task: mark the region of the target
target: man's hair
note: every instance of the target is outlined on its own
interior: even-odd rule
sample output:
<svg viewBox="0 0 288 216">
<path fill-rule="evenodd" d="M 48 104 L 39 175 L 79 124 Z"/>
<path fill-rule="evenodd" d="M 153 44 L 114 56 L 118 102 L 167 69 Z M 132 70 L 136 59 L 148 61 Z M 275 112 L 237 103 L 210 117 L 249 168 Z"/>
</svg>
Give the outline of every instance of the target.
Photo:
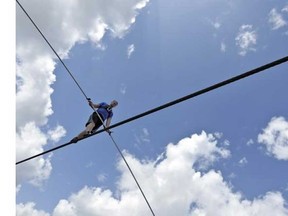
<svg viewBox="0 0 288 216">
<path fill-rule="evenodd" d="M 116 105 L 118 105 L 118 101 L 114 100 L 113 101 L 112 99 L 111 104 L 114 103 Z"/>
</svg>

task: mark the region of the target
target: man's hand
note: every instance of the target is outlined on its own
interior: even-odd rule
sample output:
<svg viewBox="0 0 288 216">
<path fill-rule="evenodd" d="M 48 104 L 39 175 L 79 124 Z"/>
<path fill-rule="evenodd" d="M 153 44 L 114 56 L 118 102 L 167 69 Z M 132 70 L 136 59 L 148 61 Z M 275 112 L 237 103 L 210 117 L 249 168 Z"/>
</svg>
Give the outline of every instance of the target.
<svg viewBox="0 0 288 216">
<path fill-rule="evenodd" d="M 110 134 L 114 132 L 112 131 L 111 131 L 108 129 L 106 129 L 106 132 L 110 135 L 112 135 Z"/>
<path fill-rule="evenodd" d="M 93 102 L 90 100 L 88 100 L 89 106 L 93 107 Z"/>
</svg>

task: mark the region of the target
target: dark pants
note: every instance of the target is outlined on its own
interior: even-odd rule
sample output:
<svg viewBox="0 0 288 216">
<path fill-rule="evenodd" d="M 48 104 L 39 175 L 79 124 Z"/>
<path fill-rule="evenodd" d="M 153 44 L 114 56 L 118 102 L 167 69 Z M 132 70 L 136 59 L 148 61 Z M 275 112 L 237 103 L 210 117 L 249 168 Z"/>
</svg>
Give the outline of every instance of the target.
<svg viewBox="0 0 288 216">
<path fill-rule="evenodd" d="M 101 126 L 102 126 L 103 117 L 98 113 L 98 116 L 96 112 L 93 112 L 90 116 L 86 124 L 85 123 L 85 127 L 87 127 L 87 125 L 93 122 L 95 123 L 95 125 L 92 130 L 91 132 L 93 133 L 96 132 L 97 129 Z M 101 117 L 102 121 L 99 119 L 99 115 Z"/>
</svg>

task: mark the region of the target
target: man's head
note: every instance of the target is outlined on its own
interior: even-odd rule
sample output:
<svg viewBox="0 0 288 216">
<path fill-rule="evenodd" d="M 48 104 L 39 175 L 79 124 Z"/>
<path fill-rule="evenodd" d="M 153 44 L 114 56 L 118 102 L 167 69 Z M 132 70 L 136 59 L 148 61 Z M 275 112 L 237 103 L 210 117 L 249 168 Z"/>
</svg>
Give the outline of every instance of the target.
<svg viewBox="0 0 288 216">
<path fill-rule="evenodd" d="M 112 100 L 110 104 L 111 107 L 116 107 L 118 104 L 119 103 L 115 100 Z"/>
</svg>

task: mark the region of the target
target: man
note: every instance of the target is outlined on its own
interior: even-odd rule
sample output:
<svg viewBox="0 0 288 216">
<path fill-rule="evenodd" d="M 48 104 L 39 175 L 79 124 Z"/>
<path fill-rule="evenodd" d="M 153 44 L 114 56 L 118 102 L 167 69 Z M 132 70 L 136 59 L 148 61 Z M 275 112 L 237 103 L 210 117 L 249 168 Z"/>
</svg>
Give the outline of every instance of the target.
<svg viewBox="0 0 288 216">
<path fill-rule="evenodd" d="M 86 124 L 85 123 L 86 129 L 82 131 L 79 135 L 73 138 L 70 142 L 73 143 L 77 143 L 78 140 L 83 138 L 84 137 L 89 134 L 95 133 L 102 124 L 102 122 L 104 123 L 106 119 L 106 128 L 110 126 L 113 114 L 112 108 L 116 107 L 118 104 L 119 103 L 115 100 L 112 100 L 109 106 L 106 102 L 103 102 L 98 104 L 94 104 L 91 100 L 88 100 L 89 106 L 90 106 L 94 109 L 95 108 L 97 108 L 97 111 L 92 113 L 89 118 Z M 112 132 L 109 130 L 106 131 L 110 134 Z"/>
</svg>

